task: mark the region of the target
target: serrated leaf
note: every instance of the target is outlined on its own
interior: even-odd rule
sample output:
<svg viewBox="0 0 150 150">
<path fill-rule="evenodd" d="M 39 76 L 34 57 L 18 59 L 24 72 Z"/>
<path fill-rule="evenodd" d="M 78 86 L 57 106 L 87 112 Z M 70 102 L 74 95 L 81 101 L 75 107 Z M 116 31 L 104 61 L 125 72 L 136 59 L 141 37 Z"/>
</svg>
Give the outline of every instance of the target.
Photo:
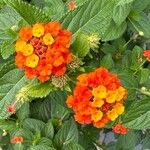
<svg viewBox="0 0 150 150">
<path fill-rule="evenodd" d="M 150 72 L 150 70 L 148 68 L 144 68 L 140 70 L 140 84 L 144 84 L 145 82 L 149 80 Z"/>
<path fill-rule="evenodd" d="M 40 131 L 44 128 L 45 124 L 43 121 L 35 119 L 30 118 L 26 118 L 23 122 L 22 124 L 23 128 L 26 128 L 33 132 L 35 132 Z"/>
<path fill-rule="evenodd" d="M 0 98 L 1 96 L 0 104 L 1 108 L 0 109 L 1 109 L 0 114 L 0 119 L 4 119 L 11 115 L 6 109 L 7 104 L 8 105 L 12 105 L 15 101 L 16 100 L 16 96 L 17 92 L 21 89 L 20 88 L 26 85 L 28 81 L 24 76 L 24 74 L 20 69 L 16 69 L 10 70 L 8 68 L 8 72 L 5 72 L 5 70 L 3 75 L 2 73 L 2 77 L 0 77 Z M 16 108 L 17 109 L 21 106 L 19 105 L 17 105 Z M 2 71 L 3 73 L 3 69 Z M 1 70 L 0 72 L 1 73 Z"/>
<path fill-rule="evenodd" d="M 0 129 L 2 130 L 6 130 L 10 131 L 16 128 L 16 123 L 13 121 L 0 120 Z"/>
<path fill-rule="evenodd" d="M 51 93 L 50 92 L 49 98 L 50 96 L 51 106 L 51 117 L 54 118 L 58 118 L 63 119 L 69 112 L 69 111 L 65 104 L 67 96 L 65 92 L 63 91 L 56 91 Z"/>
<path fill-rule="evenodd" d="M 78 130 L 76 124 L 73 119 L 69 119 L 71 120 L 65 122 L 62 126 L 57 133 L 54 138 L 54 142 L 57 147 L 60 148 L 64 145 L 66 145 L 73 142 L 74 143 L 78 142 Z"/>
<path fill-rule="evenodd" d="M 113 18 L 115 22 L 117 25 L 121 25 L 121 23 L 123 23 L 129 14 L 131 10 L 132 6 L 132 4 L 134 0 L 119 0 L 119 1 L 116 5 L 113 12 Z"/>
<path fill-rule="evenodd" d="M 143 36 L 147 38 L 150 38 L 150 20 L 146 14 L 144 13 L 140 13 L 140 19 L 138 21 L 133 18 L 129 17 L 131 18 L 127 18 L 129 19 L 129 24 L 132 30 L 137 32 L 141 31 L 145 34 Z"/>
<path fill-rule="evenodd" d="M 54 148 L 44 145 L 35 145 L 37 146 L 32 146 L 28 149 L 31 150 L 56 150 Z"/>
<path fill-rule="evenodd" d="M 74 34 L 78 32 L 93 33 L 99 33 L 103 40 L 105 34 L 110 27 L 110 23 L 112 20 L 112 12 L 114 8 L 114 0 L 110 1 L 104 0 L 96 0 L 98 1 L 92 0 L 88 0 L 85 2 L 79 7 L 77 9 L 66 14 L 61 21 L 62 21 L 64 27 L 67 28 L 73 32 Z M 110 39 L 113 39 L 111 36 Z M 109 40 L 108 38 L 107 40 Z"/>
<path fill-rule="evenodd" d="M 46 83 L 39 83 L 35 85 L 32 85 L 29 87 L 28 94 L 29 97 L 37 98 L 41 98 L 46 97 L 52 90 L 53 92 L 53 86 L 48 82 Z"/>
<path fill-rule="evenodd" d="M 149 5 L 150 5 L 150 1 L 148 0 L 142 0 L 142 2 L 141 4 L 141 0 L 135 0 L 133 4 L 133 10 L 141 12 L 142 11 Z"/>
<path fill-rule="evenodd" d="M 51 139 L 53 138 L 54 134 L 54 129 L 51 121 L 48 121 L 48 123 L 46 123 L 45 127 L 43 129 L 42 134 L 43 136 L 48 138 Z"/>
<path fill-rule="evenodd" d="M 150 117 L 149 119 L 150 111 L 150 101 L 149 99 L 145 99 L 147 100 L 136 101 L 132 104 L 128 110 L 124 115 L 122 121 L 125 126 L 131 129 L 135 129 L 139 130 L 146 129 L 150 128 Z"/>
<path fill-rule="evenodd" d="M 100 65 L 107 68 L 108 69 L 112 69 L 114 66 L 114 62 L 112 58 L 111 54 L 106 54 L 108 55 L 105 55 L 102 59 L 100 63 Z"/>
<path fill-rule="evenodd" d="M 72 45 L 72 50 L 75 55 L 80 58 L 85 57 L 88 53 L 90 51 L 90 47 L 88 39 L 88 35 L 86 35 L 82 33 L 78 33 Z"/>
<path fill-rule="evenodd" d="M 133 150 L 136 145 L 138 140 L 139 134 L 135 133 L 137 132 L 131 131 L 125 135 L 119 135 L 116 145 L 116 149 L 119 150 L 125 149 L 126 150 Z"/>
<path fill-rule="evenodd" d="M 15 10 L 29 25 L 33 24 L 37 22 L 46 22 L 50 20 L 50 16 L 49 16 L 46 14 L 40 9 L 28 3 L 21 0 L 4 0 L 6 4 L 10 6 L 15 9 Z"/>
<path fill-rule="evenodd" d="M 61 149 L 65 150 L 85 150 L 82 146 L 76 143 L 71 143 L 67 145 L 66 145 Z"/>
</svg>

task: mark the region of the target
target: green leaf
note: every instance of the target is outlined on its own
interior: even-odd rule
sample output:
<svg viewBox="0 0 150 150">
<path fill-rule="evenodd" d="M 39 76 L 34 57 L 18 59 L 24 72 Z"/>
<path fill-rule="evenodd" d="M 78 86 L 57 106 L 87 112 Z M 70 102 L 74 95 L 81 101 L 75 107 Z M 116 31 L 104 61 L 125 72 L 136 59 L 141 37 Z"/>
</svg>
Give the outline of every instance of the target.
<svg viewBox="0 0 150 150">
<path fill-rule="evenodd" d="M 63 146 L 63 148 L 61 149 L 66 150 L 85 150 L 83 147 L 76 143 L 70 143 L 70 144 Z"/>
<path fill-rule="evenodd" d="M 45 145 L 51 147 L 53 147 L 52 142 L 50 139 L 43 137 L 39 140 L 38 145 Z"/>
<path fill-rule="evenodd" d="M 143 84 L 147 81 L 149 81 L 150 71 L 148 68 L 144 68 L 140 70 L 140 84 Z"/>
<path fill-rule="evenodd" d="M 135 46 L 132 51 L 131 54 L 131 65 L 130 67 L 132 70 L 136 70 L 140 68 L 139 67 L 141 64 L 141 62 L 143 54 L 143 49 L 141 47 L 137 46 Z"/>
<path fill-rule="evenodd" d="M 48 121 L 48 123 L 46 123 L 45 127 L 43 129 L 42 133 L 44 137 L 46 137 L 50 139 L 52 139 L 54 135 L 54 129 L 51 121 Z"/>
<path fill-rule="evenodd" d="M 150 111 L 150 101 L 149 99 L 145 99 L 147 100 L 136 101 L 132 104 L 128 110 L 124 115 L 122 121 L 124 125 L 130 129 L 135 129 L 139 130 L 146 129 L 150 128 L 150 117 L 149 119 Z"/>
<path fill-rule="evenodd" d="M 22 18 L 30 25 L 38 22 L 46 22 L 50 20 L 50 17 L 40 9 L 32 5 L 21 0 L 4 0 L 6 4 L 10 6 L 15 9 L 15 10 L 21 17 Z"/>
<path fill-rule="evenodd" d="M 150 5 L 150 1 L 148 0 L 142 0 L 142 2 L 141 4 L 141 0 L 135 0 L 133 4 L 133 10 L 141 12 L 142 11 L 149 5 Z"/>
<path fill-rule="evenodd" d="M 44 145 L 35 145 L 37 146 L 32 146 L 28 149 L 31 150 L 56 150 L 54 148 Z"/>
<path fill-rule="evenodd" d="M 74 33 L 74 34 L 78 32 L 93 33 L 99 33 L 102 38 L 102 40 L 106 37 L 105 34 L 110 27 L 110 24 L 112 20 L 112 12 L 114 8 L 114 4 L 115 4 L 114 0 L 110 1 L 104 0 L 96 0 L 98 1 L 92 0 L 88 0 L 83 3 L 83 4 L 73 11 L 70 12 L 65 15 L 61 20 L 63 24 L 63 26 Z M 110 39 L 113 39 L 115 37 L 110 37 Z M 106 39 L 109 40 L 109 38 Z M 113 27 L 112 25 L 111 27 Z M 112 29 L 111 31 L 113 31 Z"/>
<path fill-rule="evenodd" d="M 50 93 L 49 97 L 50 95 L 51 105 L 51 117 L 54 118 L 58 118 L 63 119 L 69 112 L 68 108 L 67 108 L 65 103 L 67 98 L 67 96 L 65 92 L 63 91 L 57 91 Z"/>
<path fill-rule="evenodd" d="M 23 128 L 26 128 L 32 131 L 33 132 L 35 132 L 40 131 L 44 128 L 45 124 L 43 121 L 35 119 L 30 118 L 26 118 L 28 119 L 25 119 L 23 123 L 22 122 Z"/>
<path fill-rule="evenodd" d="M 54 142 L 55 144 L 58 148 L 58 149 L 65 145 L 69 144 L 70 143 L 74 143 L 78 142 L 78 130 L 76 124 L 73 119 L 69 119 L 71 120 L 65 122 L 61 127 L 57 133 L 54 138 Z"/>
<path fill-rule="evenodd" d="M 134 20 L 134 18 L 128 18 L 129 20 L 129 24 L 132 30 L 138 32 L 142 31 L 144 34 L 143 36 L 147 38 L 150 38 L 150 20 L 146 14 L 144 13 L 140 13 L 140 19 L 138 20 Z"/>
<path fill-rule="evenodd" d="M 127 24 L 128 23 L 124 22 L 119 26 L 114 23 L 114 21 L 111 21 L 109 24 L 108 28 L 104 34 L 103 35 L 103 39 L 101 40 L 106 41 L 112 40 L 118 38 L 125 32 L 127 25 Z"/>
<path fill-rule="evenodd" d="M 86 56 L 90 50 L 90 47 L 88 39 L 88 35 L 82 33 L 78 33 L 76 37 L 74 42 L 73 43 L 72 48 L 73 52 L 77 57 L 81 58 Z"/>
<path fill-rule="evenodd" d="M 16 128 L 16 123 L 13 121 L 0 120 L 0 129 L 2 130 L 6 130 L 10 131 Z"/>
<path fill-rule="evenodd" d="M 44 83 L 37 83 L 39 84 L 29 86 L 29 89 L 27 93 L 29 97 L 37 98 L 41 98 L 45 97 L 53 90 L 53 86 L 48 82 Z"/>
<path fill-rule="evenodd" d="M 29 103 L 24 103 L 26 104 L 23 104 L 17 112 L 17 116 L 20 121 L 23 121 L 24 119 L 29 117 L 30 112 L 29 107 Z"/>
<path fill-rule="evenodd" d="M 117 141 L 116 145 L 116 149 L 119 150 L 133 150 L 136 145 L 138 140 L 139 134 L 135 133 L 137 132 L 130 131 L 128 134 L 124 135 L 120 135 Z"/>
<path fill-rule="evenodd" d="M 0 109 L 1 109 L 0 114 L 0 119 L 4 119 L 11 115 L 6 109 L 7 104 L 8 105 L 12 105 L 15 101 L 16 99 L 16 95 L 18 91 L 19 91 L 21 87 L 25 86 L 26 83 L 27 85 L 28 80 L 24 77 L 24 73 L 19 69 L 8 70 L 8 72 L 5 72 L 5 67 L 3 71 L 3 68 L 0 72 L 0 75 L 2 71 L 2 77 L 0 77 L 0 99 L 1 97 L 0 104 L 1 108 Z M 16 105 L 16 111 L 20 106 L 21 105 Z M 4 74 L 3 72 L 4 70 Z"/>
<path fill-rule="evenodd" d="M 127 17 L 129 14 L 131 10 L 132 6 L 132 4 L 134 0 L 119 0 L 119 1 L 115 7 L 113 13 L 113 18 L 116 24 L 119 25 L 124 22 Z"/>
<path fill-rule="evenodd" d="M 142 145 L 142 149 L 140 150 L 145 150 L 149 148 L 150 146 L 150 139 L 149 141 L 150 138 L 149 131 L 144 139 L 143 138 Z"/>
<path fill-rule="evenodd" d="M 112 58 L 111 54 L 106 54 L 108 55 L 105 55 L 102 59 L 100 63 L 100 65 L 107 68 L 108 69 L 112 69 L 114 66 L 114 62 Z"/>
</svg>

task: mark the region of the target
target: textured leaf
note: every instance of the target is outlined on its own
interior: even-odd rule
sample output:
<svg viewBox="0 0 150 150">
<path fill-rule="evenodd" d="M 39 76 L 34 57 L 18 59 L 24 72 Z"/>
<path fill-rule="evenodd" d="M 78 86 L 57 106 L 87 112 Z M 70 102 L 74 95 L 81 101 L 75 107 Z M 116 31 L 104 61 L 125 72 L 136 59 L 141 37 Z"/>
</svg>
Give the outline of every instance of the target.
<svg viewBox="0 0 150 150">
<path fill-rule="evenodd" d="M 44 128 L 45 124 L 43 121 L 35 119 L 30 118 L 26 118 L 22 124 L 24 129 L 25 128 L 26 128 L 34 132 L 40 131 Z"/>
<path fill-rule="evenodd" d="M 116 149 L 119 150 L 133 150 L 136 145 L 138 140 L 139 134 L 135 133 L 137 132 L 130 131 L 128 134 L 124 135 L 120 135 L 116 144 Z"/>
<path fill-rule="evenodd" d="M 48 15 L 46 14 L 40 9 L 32 5 L 21 0 L 5 0 L 5 3 L 15 9 L 18 14 L 29 24 L 30 24 L 30 25 L 35 23 L 38 22 L 45 22 L 50 20 L 50 16 L 46 16 Z"/>
<path fill-rule="evenodd" d="M 85 2 L 79 7 L 75 10 L 68 13 L 67 13 L 61 21 L 62 21 L 64 27 L 67 28 L 73 32 L 74 34 L 78 32 L 94 33 L 96 32 L 100 34 L 100 37 L 104 38 L 105 32 L 107 32 L 108 29 L 111 21 L 112 21 L 112 12 L 114 8 L 114 0 L 109 1 L 105 0 L 96 0 L 98 1 L 92 0 L 88 0 Z"/>
<path fill-rule="evenodd" d="M 123 124 L 127 127 L 131 129 L 138 129 L 136 130 L 146 129 L 150 128 L 150 117 L 149 119 L 150 111 L 150 101 L 149 99 L 145 99 L 147 100 L 136 101 L 133 103 L 123 117 Z"/>
<path fill-rule="evenodd" d="M 56 91 L 51 93 L 50 92 L 51 107 L 51 117 L 54 118 L 59 118 L 63 119 L 69 112 L 69 111 L 65 104 L 66 100 L 67 96 L 66 98 L 66 93 L 62 91 Z"/>
<path fill-rule="evenodd" d="M 147 80 L 149 83 L 150 70 L 147 68 L 143 68 L 145 69 L 141 69 L 140 72 L 140 84 L 144 84 Z"/>
<path fill-rule="evenodd" d="M 32 146 L 28 149 L 31 150 L 56 150 L 54 148 L 44 145 L 35 145 L 37 146 Z"/>
<path fill-rule="evenodd" d="M 53 89 L 52 85 L 48 82 L 46 83 L 41 83 L 34 85 L 29 86 L 28 95 L 29 96 L 35 98 L 42 98 L 47 96 Z"/>
<path fill-rule="evenodd" d="M 80 58 L 81 56 L 81 58 L 86 56 L 90 50 L 90 44 L 89 46 L 88 36 L 82 33 L 78 33 L 76 37 L 74 42 L 73 43 L 72 47 L 73 51 L 74 54 Z"/>
<path fill-rule="evenodd" d="M 112 58 L 111 54 L 106 54 L 108 55 L 105 55 L 102 59 L 100 63 L 100 65 L 107 68 L 108 69 L 112 69 L 114 66 L 114 62 Z"/>
<path fill-rule="evenodd" d="M 141 12 L 143 10 L 149 5 L 150 5 L 150 1 L 148 0 L 142 0 L 142 2 L 141 4 L 141 0 L 135 0 L 133 6 L 133 10 Z"/>
<path fill-rule="evenodd" d="M 143 36 L 147 38 L 150 38 L 150 20 L 146 14 L 144 13 L 140 13 L 140 19 L 138 21 L 133 18 L 130 17 L 129 20 L 129 24 L 131 28 L 133 31 L 137 31 L 137 32 L 141 31 L 145 34 Z"/>
<path fill-rule="evenodd" d="M 51 121 L 50 121 L 47 123 L 46 124 L 44 128 L 42 134 L 43 132 L 44 137 L 46 137 L 52 139 L 54 135 L 54 129 Z"/>
<path fill-rule="evenodd" d="M 76 142 L 74 143 L 78 142 L 78 132 L 76 124 L 73 120 L 74 119 L 70 119 L 70 120 L 65 122 L 62 126 L 57 133 L 54 138 L 54 142 L 57 147 L 59 148 L 63 146 L 64 145 L 66 145 L 73 142 L 73 143 Z"/>
<path fill-rule="evenodd" d="M 70 144 L 64 146 L 63 149 L 64 150 L 85 150 L 83 147 L 78 144 L 74 143 L 70 143 Z"/>
<path fill-rule="evenodd" d="M 150 140 L 150 135 L 148 133 L 145 138 L 143 140 L 142 145 L 142 149 L 140 150 L 147 150 L 145 149 L 149 150 L 147 149 L 150 148 L 150 142 L 149 138 Z"/>
<path fill-rule="evenodd" d="M 115 7 L 113 13 L 113 18 L 116 24 L 119 25 L 123 22 L 124 22 L 127 17 L 129 14 L 131 10 L 132 6 L 132 4 L 134 0 L 119 0 L 119 1 Z"/>
<path fill-rule="evenodd" d="M 1 97 L 0 104 L 1 108 L 0 115 L 0 119 L 4 119 L 11 115 L 6 109 L 7 104 L 8 105 L 12 105 L 16 99 L 16 97 L 15 97 L 19 89 L 23 86 L 25 86 L 26 83 L 27 85 L 28 80 L 24 77 L 24 73 L 19 69 L 16 69 L 10 70 L 7 72 L 5 72 L 5 67 L 3 71 L 3 68 L 1 72 L 0 70 L 0 74 L 4 71 L 4 72 L 0 78 L 0 99 Z M 19 106 L 17 104 L 16 108 L 17 110 Z"/>
<path fill-rule="evenodd" d="M 8 130 L 8 131 L 12 130 L 16 128 L 16 123 L 12 121 L 10 121 L 0 120 L 0 129 L 3 130 Z"/>
</svg>

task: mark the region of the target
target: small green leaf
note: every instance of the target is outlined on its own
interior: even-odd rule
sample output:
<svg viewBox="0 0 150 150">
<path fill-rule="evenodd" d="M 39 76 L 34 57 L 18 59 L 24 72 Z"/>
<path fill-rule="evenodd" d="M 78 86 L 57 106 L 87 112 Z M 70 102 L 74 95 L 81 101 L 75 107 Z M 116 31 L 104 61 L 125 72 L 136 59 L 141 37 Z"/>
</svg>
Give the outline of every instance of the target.
<svg viewBox="0 0 150 150">
<path fill-rule="evenodd" d="M 148 81 L 150 74 L 150 70 L 148 68 L 144 68 L 140 70 L 140 84 L 144 84 L 147 80 Z"/>
<path fill-rule="evenodd" d="M 62 150 L 85 150 L 83 147 L 76 143 L 70 143 L 70 144 L 63 146 Z"/>
<path fill-rule="evenodd" d="M 0 120 L 0 129 L 2 130 L 6 130 L 10 131 L 16 128 L 16 123 L 14 121 L 10 121 Z"/>
<path fill-rule="evenodd" d="M 130 129 L 135 129 L 139 130 L 146 129 L 150 128 L 150 117 L 149 119 L 150 111 L 150 101 L 149 99 L 145 99 L 147 100 L 136 101 L 132 104 L 128 110 L 124 115 L 122 121 L 124 125 Z"/>
<path fill-rule="evenodd" d="M 105 55 L 102 59 L 100 63 L 100 65 L 107 68 L 108 69 L 112 69 L 114 66 L 114 62 L 112 58 L 111 54 L 106 54 L 108 55 Z"/>
<path fill-rule="evenodd" d="M 42 133 L 44 137 L 46 137 L 50 139 L 52 139 L 54 135 L 54 129 L 51 121 L 48 121 L 48 123 L 46 123 L 45 127 L 43 129 Z"/>
<path fill-rule="evenodd" d="M 82 33 L 78 33 L 72 46 L 73 53 L 78 57 L 81 58 L 86 56 L 90 50 L 90 44 L 89 46 L 88 36 Z"/>
<path fill-rule="evenodd" d="M 29 87 L 28 94 L 29 97 L 37 98 L 41 98 L 45 97 L 53 90 L 53 86 L 48 82 L 46 83 L 39 83 L 35 85 L 32 85 Z"/>
<path fill-rule="evenodd" d="M 32 146 L 28 149 L 31 150 L 56 150 L 54 148 L 44 145 L 35 145 L 37 146 Z"/>
<path fill-rule="evenodd" d="M 54 138 L 54 142 L 55 144 L 58 148 L 58 149 L 65 145 L 68 145 L 70 143 L 74 143 L 78 142 L 78 130 L 76 124 L 73 119 L 69 119 L 71 120 L 65 122 L 61 127 L 57 133 Z"/>
</svg>

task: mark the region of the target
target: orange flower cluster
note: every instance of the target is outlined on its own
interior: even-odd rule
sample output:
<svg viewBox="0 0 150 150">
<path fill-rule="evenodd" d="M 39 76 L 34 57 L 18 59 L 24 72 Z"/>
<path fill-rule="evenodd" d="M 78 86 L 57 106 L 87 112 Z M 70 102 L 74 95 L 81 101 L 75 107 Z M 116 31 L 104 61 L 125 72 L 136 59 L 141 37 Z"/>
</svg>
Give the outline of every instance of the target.
<svg viewBox="0 0 150 150">
<path fill-rule="evenodd" d="M 144 50 L 144 54 L 143 55 L 148 59 L 146 60 L 150 61 L 150 50 Z"/>
<path fill-rule="evenodd" d="M 121 124 L 123 123 L 119 123 L 117 124 L 112 128 L 115 133 L 119 134 L 123 134 L 123 135 L 127 134 L 129 130 L 127 130 L 129 129 L 125 127 Z"/>
<path fill-rule="evenodd" d="M 13 137 L 11 140 L 11 143 L 16 144 L 22 143 L 24 141 L 23 137 L 19 136 L 15 136 L 17 137 Z"/>
<path fill-rule="evenodd" d="M 23 27 L 19 32 L 19 36 L 20 36 L 19 40 L 17 40 L 15 48 L 17 53 L 16 58 L 16 65 L 21 68 L 25 70 L 25 73 L 28 78 L 38 77 L 38 79 L 44 82 L 50 79 L 51 75 L 60 76 L 64 75 L 66 71 L 66 67 L 72 60 L 72 54 L 69 49 L 72 35 L 71 32 L 70 32 L 66 30 L 62 30 L 61 24 L 58 22 L 50 22 L 46 24 L 41 23 L 37 23 L 31 27 Z"/>
<path fill-rule="evenodd" d="M 116 75 L 114 74 L 109 73 L 107 69 L 100 67 L 102 68 L 99 68 L 94 71 L 87 74 L 82 74 L 77 77 L 78 81 L 76 86 L 72 95 L 68 97 L 66 102 L 69 108 L 72 108 L 75 113 L 75 120 L 80 123 L 83 124 L 90 124 L 92 123 L 95 127 L 100 128 L 104 127 L 109 121 L 113 121 L 120 115 L 124 112 L 124 107 L 123 102 L 126 97 L 127 93 L 126 89 L 122 87 L 120 81 Z"/>
</svg>

